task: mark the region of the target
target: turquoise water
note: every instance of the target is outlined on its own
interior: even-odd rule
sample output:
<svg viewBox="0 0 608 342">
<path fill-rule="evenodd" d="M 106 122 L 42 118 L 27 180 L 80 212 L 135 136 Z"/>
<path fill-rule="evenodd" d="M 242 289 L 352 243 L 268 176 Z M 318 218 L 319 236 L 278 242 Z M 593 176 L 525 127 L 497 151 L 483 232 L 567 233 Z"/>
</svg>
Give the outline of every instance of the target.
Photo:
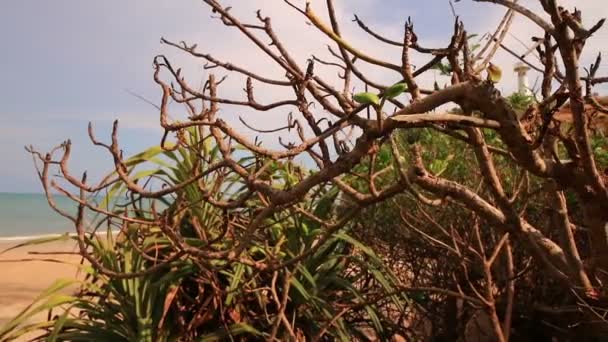
<svg viewBox="0 0 608 342">
<path fill-rule="evenodd" d="M 0 240 L 13 237 L 40 235 L 69 232 L 75 232 L 72 222 L 61 216 L 50 208 L 47 202 L 46 197 L 42 194 L 28 194 L 0 193 Z M 55 196 L 56 204 L 61 208 L 71 213 L 75 212 L 76 206 L 69 198 L 62 196 Z"/>
</svg>

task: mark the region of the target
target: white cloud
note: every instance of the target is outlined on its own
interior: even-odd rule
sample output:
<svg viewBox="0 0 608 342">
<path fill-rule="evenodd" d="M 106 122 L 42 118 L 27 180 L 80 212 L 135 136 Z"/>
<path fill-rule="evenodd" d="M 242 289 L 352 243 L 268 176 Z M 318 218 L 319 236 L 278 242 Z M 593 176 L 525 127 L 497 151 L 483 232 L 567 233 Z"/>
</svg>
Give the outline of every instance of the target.
<svg viewBox="0 0 608 342">
<path fill-rule="evenodd" d="M 215 57 L 276 78 L 282 77 L 284 72 L 234 28 L 226 27 L 217 19 L 211 20 L 209 8 L 198 0 L 159 0 L 154 2 L 136 0 L 128 2 L 114 2 L 122 8 L 119 14 L 113 5 L 99 2 L 64 7 L 69 14 L 41 17 L 35 29 L 25 26 L 16 28 L 16 48 L 6 52 L 14 54 L 32 48 L 14 68 L 24 71 L 5 83 L 20 85 L 5 89 L 3 101 L 24 112 L 0 113 L 2 142 L 17 141 L 12 146 L 24 145 L 20 142 L 29 140 L 42 146 L 52 146 L 68 135 L 80 137 L 76 144 L 86 145 L 86 121 L 94 121 L 104 131 L 116 117 L 124 129 L 140 130 L 150 136 L 160 132 L 157 110 L 147 105 L 139 107 L 130 104 L 141 104 L 138 99 L 120 96 L 123 88 L 130 88 L 157 103 L 161 92 L 152 81 L 150 63 L 154 53 L 166 53 L 175 67 L 180 66 L 191 83 L 196 84 L 211 71 L 221 76 L 227 73 L 219 69 L 201 70 L 204 63 L 174 49 L 157 43 L 160 35 L 176 41 L 184 40 L 198 45 L 198 51 L 211 53 Z M 277 33 L 303 68 L 312 53 L 326 59 L 332 59 L 325 48 L 329 40 L 306 22 L 305 18 L 280 0 L 230 0 L 221 3 L 235 6 L 231 12 L 247 22 L 256 23 L 255 12 L 260 7 L 263 15 L 271 17 Z M 336 0 L 337 13 L 344 36 L 355 46 L 378 58 L 400 64 L 400 49 L 382 44 L 360 30 L 351 20 L 355 13 L 360 14 L 375 30 L 395 39 L 401 39 L 404 20 L 380 20 L 372 15 L 385 0 Z M 448 29 L 439 35 L 435 26 L 448 27 L 444 21 L 452 22 L 447 1 L 442 1 L 442 12 L 424 12 L 419 1 L 401 1 L 399 11 L 412 16 L 423 46 L 444 47 L 452 32 Z M 499 6 L 468 1 L 457 3 L 469 32 L 482 34 L 494 29 L 505 10 Z M 222 105 L 221 116 L 244 132 L 248 131 L 237 119 L 242 115 L 254 126 L 267 129 L 282 126 L 291 107 L 267 112 L 256 112 L 240 107 Z M 22 79 L 30 84 L 38 84 L 41 77 L 67 76 L 67 80 L 54 79 L 41 83 L 57 85 L 55 89 L 49 89 L 51 99 L 45 98 L 43 93 L 31 103 L 40 104 L 43 112 L 30 115 L 29 99 L 13 100 L 14 89 L 23 89 Z M 576 6 L 582 10 L 586 25 L 590 26 L 601 17 L 608 17 L 608 8 L 603 1 L 577 0 L 561 0 L 569 7 Z M 501 50 L 495 60 L 504 69 L 504 80 L 498 85 L 508 94 L 516 88 L 515 74 L 510 71 L 516 60 Z M 243 99 L 244 78 L 233 73 L 220 89 L 220 94 L 226 98 Z M 584 65 L 592 61 L 598 51 L 606 51 L 607 29 L 603 30 L 587 44 Z M 527 42 L 530 36 L 540 32 L 529 20 L 518 17 L 512 27 L 512 35 Z M 277 90 L 255 83 L 258 102 L 267 103 L 289 94 L 289 90 Z M 389 84 L 399 79 L 399 75 L 357 62 L 376 81 Z M 50 58 L 49 69 L 66 67 L 56 74 L 45 74 L 46 69 L 37 69 L 38 64 L 27 65 L 29 55 Z M 337 68 L 317 66 L 317 72 L 338 87 Z M 3 157 L 10 154 L 16 169 L 30 161 L 21 161 L 21 152 L 8 152 L 5 144 L 1 150 Z M 432 72 L 420 77 L 420 83 L 429 88 L 436 77 Z M 324 11 L 325 1 L 313 1 L 314 8 L 329 23 Z M 521 53 L 524 49 L 512 36 L 505 43 Z M 79 97 L 83 93 L 95 95 L 95 101 L 89 106 Z M 421 65 L 428 59 L 414 54 L 414 64 Z M 538 12 L 537 1 L 519 0 L 521 4 L 533 6 Z M 172 107 L 175 119 L 183 118 L 185 112 Z M 49 123 L 57 122 L 73 123 L 63 129 Z M 276 146 L 276 135 L 270 135 L 265 141 Z M 63 39 L 47 39 L 46 30 Z M 326 115 L 321 108 L 314 108 L 318 116 Z M 601 68 L 600 73 L 607 76 L 608 68 Z M 25 15 L 26 9 L 13 15 Z M 77 105 L 59 105 L 63 101 Z M 108 83 L 99 84 L 99 77 Z M 67 58 L 66 66 L 59 63 Z M 92 165 L 97 162 L 90 157 Z M 295 1 L 302 6 L 304 1 Z"/>
</svg>

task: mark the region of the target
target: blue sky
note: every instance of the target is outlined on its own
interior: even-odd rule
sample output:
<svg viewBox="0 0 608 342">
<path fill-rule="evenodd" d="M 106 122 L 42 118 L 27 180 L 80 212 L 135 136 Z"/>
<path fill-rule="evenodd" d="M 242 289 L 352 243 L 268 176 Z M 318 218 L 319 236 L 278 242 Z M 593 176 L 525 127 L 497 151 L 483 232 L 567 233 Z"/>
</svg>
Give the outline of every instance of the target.
<svg viewBox="0 0 608 342">
<path fill-rule="evenodd" d="M 86 136 L 87 122 L 93 121 L 99 138 L 108 138 L 110 123 L 117 118 L 121 121 L 121 143 L 126 153 L 133 153 L 158 142 L 160 135 L 157 112 L 154 108 L 129 94 L 128 89 L 157 102 L 161 94 L 152 80 L 151 62 L 154 55 L 163 53 L 190 72 L 191 80 L 202 77 L 201 64 L 159 43 L 160 36 L 197 43 L 201 51 L 210 52 L 215 56 L 263 71 L 270 67 L 253 48 L 236 33 L 210 18 L 210 11 L 198 0 L 116 0 L 94 1 L 60 0 L 0 1 L 0 40 L 3 45 L 0 61 L 2 80 L 0 84 L 0 169 L 0 192 L 40 192 L 31 159 L 22 146 L 32 144 L 44 152 L 69 137 L 74 142 L 74 153 L 71 164 L 76 171 L 93 170 L 93 174 L 99 174 L 112 166 L 106 152 L 92 147 Z M 400 0 L 336 0 L 345 35 L 356 43 L 377 45 L 359 32 L 351 20 L 355 12 L 376 29 L 398 39 L 404 19 L 409 15 L 413 18 L 422 44 L 436 45 L 448 39 L 453 24 L 451 11 L 447 0 L 405 1 Z M 223 1 L 234 6 L 234 13 L 253 19 L 255 9 L 261 8 L 265 14 L 274 18 L 279 34 L 285 37 L 296 37 L 288 45 L 304 61 L 314 52 L 324 51 L 323 39 L 304 23 L 304 19 L 279 0 L 251 0 L 247 1 Z M 455 6 L 470 32 L 484 33 L 492 29 L 505 11 L 501 8 L 464 0 Z M 608 15 L 603 1 L 571 0 L 564 3 L 579 5 L 594 19 Z M 527 21 L 518 19 L 513 35 L 528 33 L 535 29 Z M 589 48 L 592 52 L 601 50 L 608 38 L 604 32 Z M 255 119 L 258 128 L 280 118 L 281 113 Z M 393 49 L 371 49 L 378 55 L 399 60 Z M 235 81 L 227 88 L 226 93 L 239 97 L 242 84 Z M 313 5 L 321 13 L 323 1 L 313 1 Z M 512 79 L 508 75 L 504 88 L 511 89 Z M 514 63 L 501 54 L 504 63 Z M 236 114 L 226 112 L 227 117 L 234 119 Z M 517 42 L 510 41 L 517 49 Z"/>
</svg>

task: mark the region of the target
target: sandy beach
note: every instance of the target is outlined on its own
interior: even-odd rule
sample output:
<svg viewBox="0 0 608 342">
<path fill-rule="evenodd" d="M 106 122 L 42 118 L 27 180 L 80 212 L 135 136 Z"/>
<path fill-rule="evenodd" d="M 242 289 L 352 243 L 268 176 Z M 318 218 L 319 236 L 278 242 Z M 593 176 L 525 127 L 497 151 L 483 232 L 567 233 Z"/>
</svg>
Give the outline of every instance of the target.
<svg viewBox="0 0 608 342">
<path fill-rule="evenodd" d="M 35 246 L 23 247 L 0 255 L 0 326 L 20 312 L 39 294 L 57 279 L 74 278 L 77 274 L 77 267 L 73 264 L 78 264 L 80 260 L 78 255 L 53 254 L 49 255 L 34 255 L 30 252 L 48 253 L 53 252 L 73 252 L 77 250 L 74 241 L 61 241 Z M 15 241 L 13 242 L 0 242 L 0 252 L 1 252 L 24 241 Z M 52 259 L 62 262 L 36 261 L 25 261 L 7 262 L 11 260 L 24 260 L 26 259 Z M 39 318 L 44 319 L 47 315 L 43 313 Z M 74 291 L 69 289 L 65 292 Z"/>
</svg>

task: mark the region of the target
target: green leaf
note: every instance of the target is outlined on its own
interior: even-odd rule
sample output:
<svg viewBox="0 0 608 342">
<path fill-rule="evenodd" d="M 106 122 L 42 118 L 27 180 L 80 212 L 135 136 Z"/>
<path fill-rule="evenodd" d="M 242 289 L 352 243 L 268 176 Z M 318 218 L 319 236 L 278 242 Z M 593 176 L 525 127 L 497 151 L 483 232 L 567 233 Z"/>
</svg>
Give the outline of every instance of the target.
<svg viewBox="0 0 608 342">
<path fill-rule="evenodd" d="M 312 296 L 298 279 L 294 278 L 290 279 L 291 286 L 297 290 L 306 301 L 310 301 L 310 300 Z"/>
<path fill-rule="evenodd" d="M 246 334 L 251 336 L 250 337 L 263 335 L 262 333 L 251 326 L 243 323 L 236 323 L 229 326 L 228 331 L 222 329 L 216 332 L 205 335 L 196 340 L 200 342 L 219 341 L 226 339 L 226 337 L 233 337 Z"/>
<path fill-rule="evenodd" d="M 79 281 L 67 279 L 59 279 L 34 299 L 34 301 L 23 310 L 15 317 L 0 328 L 0 341 L 5 341 L 5 338 L 14 334 L 19 334 L 17 328 L 38 313 L 47 310 L 57 307 L 64 304 L 70 303 L 75 301 L 76 297 L 61 294 L 60 291 L 61 291 L 71 285 L 79 283 Z M 36 306 L 35 305 L 45 299 L 43 303 Z"/>
<path fill-rule="evenodd" d="M 240 284 L 245 271 L 245 266 L 242 264 L 238 264 L 235 268 L 234 274 L 231 280 L 230 287 L 229 285 L 228 291 L 228 295 L 226 296 L 225 305 L 230 305 L 232 302 L 235 292 L 238 288 Z"/>
<path fill-rule="evenodd" d="M 384 97 L 390 99 L 394 98 L 398 96 L 407 90 L 407 84 L 403 83 L 397 83 L 386 89 L 384 93 Z"/>
<path fill-rule="evenodd" d="M 491 82 L 496 83 L 497 83 L 501 80 L 502 76 L 502 70 L 497 66 L 491 63 L 490 62 L 487 68 L 488 78 Z"/>
<path fill-rule="evenodd" d="M 24 247 L 45 244 L 60 241 L 66 241 L 71 239 L 69 233 L 65 233 L 60 235 L 40 238 L 36 239 L 28 240 L 24 242 L 11 247 L 4 250 L 0 251 L 0 255 L 5 253 L 9 251 Z"/>
<path fill-rule="evenodd" d="M 363 93 L 358 93 L 354 95 L 353 94 L 353 99 L 357 102 L 363 104 L 373 104 L 378 105 L 380 101 L 378 95 L 370 92 L 361 92 Z"/>
<path fill-rule="evenodd" d="M 163 153 L 165 150 L 160 146 L 153 146 L 142 152 L 135 155 L 131 157 L 125 161 L 125 166 L 130 167 L 146 161 L 149 161 L 159 154 Z"/>
</svg>

